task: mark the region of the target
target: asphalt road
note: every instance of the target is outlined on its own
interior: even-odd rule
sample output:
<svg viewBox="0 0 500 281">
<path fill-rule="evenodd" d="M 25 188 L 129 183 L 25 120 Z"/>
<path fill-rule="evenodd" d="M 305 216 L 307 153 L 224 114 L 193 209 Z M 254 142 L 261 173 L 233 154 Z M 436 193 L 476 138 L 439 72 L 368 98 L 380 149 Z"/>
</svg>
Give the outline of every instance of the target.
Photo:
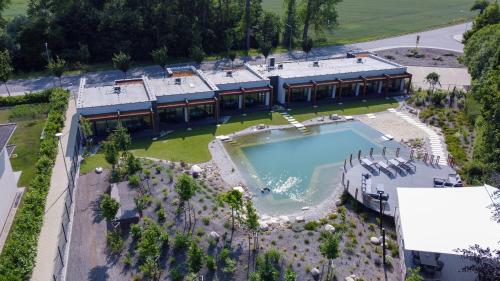
<svg viewBox="0 0 500 281">
<path fill-rule="evenodd" d="M 314 48 L 307 59 L 322 58 L 326 58 L 344 54 L 348 51 L 361 49 L 368 50 L 376 50 L 393 48 L 398 47 L 410 47 L 415 46 L 416 36 L 420 34 L 420 40 L 419 47 L 425 47 L 446 49 L 461 52 L 463 52 L 463 45 L 453 38 L 461 35 L 471 26 L 471 22 L 447 27 L 416 33 L 384 39 L 348 45 L 334 46 L 329 46 Z M 62 81 L 62 86 L 73 91 L 77 89 L 80 78 L 86 77 L 89 84 L 110 83 L 114 80 L 124 78 L 123 73 L 115 70 L 110 70 L 78 75 L 71 75 L 63 76 Z M 8 82 L 8 86 L 12 95 L 21 95 L 27 92 L 39 91 L 59 84 L 59 79 L 52 77 L 39 77 L 39 78 L 23 80 L 13 80 Z M 149 66 L 131 69 L 128 73 L 128 78 L 135 77 L 140 77 L 141 75 L 156 76 L 163 74 L 161 68 L 157 66 Z M 277 61 L 296 60 L 301 60 L 305 59 L 305 54 L 301 51 L 295 51 L 291 53 L 281 53 L 273 55 Z M 227 60 L 219 60 L 217 61 L 207 61 L 202 64 L 202 69 L 208 69 L 230 64 Z M 250 63 L 255 64 L 263 63 L 263 56 L 254 56 L 256 57 L 246 58 Z M 7 95 L 7 91 L 5 87 L 0 87 L 0 95 Z M 243 58 L 239 58 L 235 63 L 241 63 Z"/>
</svg>

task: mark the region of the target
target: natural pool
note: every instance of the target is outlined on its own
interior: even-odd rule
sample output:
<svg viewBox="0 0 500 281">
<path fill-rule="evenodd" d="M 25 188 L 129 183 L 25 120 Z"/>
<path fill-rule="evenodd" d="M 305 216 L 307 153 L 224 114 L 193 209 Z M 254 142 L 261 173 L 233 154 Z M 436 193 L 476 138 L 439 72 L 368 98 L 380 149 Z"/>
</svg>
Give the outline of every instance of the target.
<svg viewBox="0 0 500 281">
<path fill-rule="evenodd" d="M 369 152 L 370 148 L 374 148 L 374 154 L 380 154 L 384 145 L 392 154 L 397 147 L 402 147 L 399 143 L 392 141 L 383 141 L 381 133 L 361 122 L 353 121 L 349 122 L 312 126 L 307 128 L 313 133 L 305 136 L 294 128 L 270 131 L 236 137 L 236 144 L 225 144 L 226 149 L 237 167 L 239 172 L 253 194 L 256 207 L 261 213 L 274 216 L 294 213 L 307 206 L 311 207 L 321 203 L 329 198 L 334 190 L 340 188 L 340 184 L 344 159 L 349 159 L 349 155 L 353 153 L 353 161 L 357 161 L 357 152 L 361 149 L 366 156 Z M 261 193 L 261 189 L 270 188 L 270 192 Z"/>
</svg>

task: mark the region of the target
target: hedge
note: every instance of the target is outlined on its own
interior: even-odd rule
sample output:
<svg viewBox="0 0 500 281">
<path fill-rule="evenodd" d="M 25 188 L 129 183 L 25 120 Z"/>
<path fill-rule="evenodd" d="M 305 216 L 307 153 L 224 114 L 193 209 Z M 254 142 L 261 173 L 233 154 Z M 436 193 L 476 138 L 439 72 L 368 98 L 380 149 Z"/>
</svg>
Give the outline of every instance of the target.
<svg viewBox="0 0 500 281">
<path fill-rule="evenodd" d="M 38 100 L 42 97 L 50 97 L 50 109 L 46 123 L 45 132 L 45 137 L 40 144 L 39 158 L 35 165 L 35 175 L 30 184 L 17 211 L 14 221 L 0 257 L 0 280 L 26 280 L 30 278 L 35 262 L 37 251 L 38 238 L 42 227 L 45 209 L 46 199 L 50 185 L 51 176 L 58 150 L 58 140 L 55 134 L 61 131 L 64 126 L 65 115 L 69 98 L 69 93 L 61 89 L 50 89 L 34 95 L 37 98 L 26 98 L 26 100 Z"/>
<path fill-rule="evenodd" d="M 8 106 L 12 106 L 24 104 L 45 103 L 49 102 L 50 101 L 51 93 L 54 92 L 50 89 L 35 93 L 28 93 L 24 95 L 14 96 L 0 96 L 0 107 Z"/>
</svg>

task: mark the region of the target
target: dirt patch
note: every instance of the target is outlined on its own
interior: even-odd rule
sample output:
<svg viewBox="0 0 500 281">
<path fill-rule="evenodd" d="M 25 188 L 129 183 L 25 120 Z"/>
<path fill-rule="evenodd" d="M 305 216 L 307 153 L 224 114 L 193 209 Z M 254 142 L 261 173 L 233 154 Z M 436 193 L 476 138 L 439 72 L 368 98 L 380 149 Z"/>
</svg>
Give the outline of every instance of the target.
<svg viewBox="0 0 500 281">
<path fill-rule="evenodd" d="M 465 68 L 465 66 L 458 61 L 458 57 L 462 55 L 461 53 L 445 50 L 438 49 L 420 48 L 417 51 L 413 48 L 396 48 L 394 49 L 383 50 L 374 52 L 379 56 L 402 65 L 409 66 L 443 67 L 452 68 Z"/>
</svg>

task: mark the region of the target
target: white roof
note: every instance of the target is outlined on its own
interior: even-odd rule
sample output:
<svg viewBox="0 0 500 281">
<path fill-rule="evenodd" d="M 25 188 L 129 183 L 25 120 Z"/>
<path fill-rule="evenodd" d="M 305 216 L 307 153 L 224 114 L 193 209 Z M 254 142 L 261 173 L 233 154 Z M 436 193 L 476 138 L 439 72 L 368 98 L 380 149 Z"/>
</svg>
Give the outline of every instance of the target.
<svg viewBox="0 0 500 281">
<path fill-rule="evenodd" d="M 172 77 L 153 79 L 149 79 L 149 84 L 156 96 L 176 95 L 183 94 L 195 93 L 210 92 L 218 89 L 216 86 L 206 78 L 204 73 L 191 66 L 183 67 L 169 68 L 166 70 L 172 73 Z M 180 78 L 180 83 L 175 82 Z"/>
<path fill-rule="evenodd" d="M 428 252 L 458 254 L 453 250 L 467 248 L 475 244 L 492 249 L 500 250 L 500 224 L 492 219 L 493 192 L 498 189 L 486 185 L 477 187 L 451 188 L 397 188 L 401 230 L 403 236 L 405 249 Z"/>
<path fill-rule="evenodd" d="M 226 84 L 242 83 L 247 82 L 261 81 L 268 80 L 259 75 L 246 65 L 240 68 L 221 70 L 223 69 L 215 69 L 209 70 L 204 72 L 208 79 L 217 85 Z M 228 75 L 228 71 L 231 71 L 231 75 Z"/>
<path fill-rule="evenodd" d="M 264 65 L 256 66 L 258 73 L 265 76 L 279 76 L 283 78 L 289 78 L 313 76 L 343 74 L 368 72 L 369 71 L 397 69 L 406 70 L 403 66 L 397 64 L 375 56 L 369 56 L 361 58 L 361 63 L 355 58 L 337 58 L 333 59 L 319 60 L 319 66 L 313 66 L 314 61 L 285 62 L 282 69 L 278 69 L 278 67 L 271 69 Z"/>
<path fill-rule="evenodd" d="M 121 80 L 115 81 L 120 84 L 92 87 L 94 86 L 86 86 L 83 81 L 78 97 L 77 104 L 77 108 L 84 108 L 124 104 L 148 102 L 155 100 L 155 97 L 149 93 L 145 86 L 143 78 L 139 79 Z M 119 91 L 114 90 L 118 85 Z"/>
</svg>

